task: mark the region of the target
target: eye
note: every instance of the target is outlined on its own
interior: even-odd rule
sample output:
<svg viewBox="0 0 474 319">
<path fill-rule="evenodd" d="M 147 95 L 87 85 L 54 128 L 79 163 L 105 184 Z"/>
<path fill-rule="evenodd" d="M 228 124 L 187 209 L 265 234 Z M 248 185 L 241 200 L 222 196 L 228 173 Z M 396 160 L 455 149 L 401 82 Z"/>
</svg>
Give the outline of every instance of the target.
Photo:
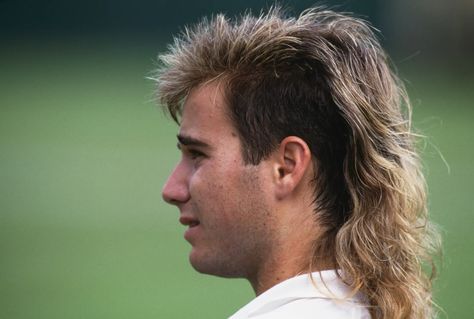
<svg viewBox="0 0 474 319">
<path fill-rule="evenodd" d="M 188 152 L 190 156 L 190 158 L 194 160 L 195 159 L 197 159 L 205 156 L 205 154 L 198 150 L 193 149 L 189 149 Z"/>
</svg>

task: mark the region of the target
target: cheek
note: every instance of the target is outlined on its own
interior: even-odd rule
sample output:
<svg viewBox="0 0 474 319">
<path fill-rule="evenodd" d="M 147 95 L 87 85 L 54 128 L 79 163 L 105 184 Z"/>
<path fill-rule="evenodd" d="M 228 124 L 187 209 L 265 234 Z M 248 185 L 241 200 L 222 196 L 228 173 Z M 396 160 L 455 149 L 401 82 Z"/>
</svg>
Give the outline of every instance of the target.
<svg viewBox="0 0 474 319">
<path fill-rule="evenodd" d="M 229 197 L 228 192 L 224 183 L 228 178 L 220 176 L 214 169 L 201 168 L 195 172 L 190 179 L 189 184 L 189 191 L 194 212 L 202 220 L 200 221 L 206 223 L 216 218 L 225 213 L 225 208 L 228 204 L 227 203 Z"/>
<path fill-rule="evenodd" d="M 239 188 L 239 183 L 238 179 L 240 171 L 231 169 L 233 164 L 215 160 L 217 161 L 210 161 L 197 168 L 192 174 L 189 181 L 189 187 L 191 194 L 195 194 L 195 199 L 200 201 L 204 200 L 203 196 L 208 198 L 210 200 L 216 200 L 220 198 L 225 198 L 227 194 L 235 192 L 235 189 Z"/>
<path fill-rule="evenodd" d="M 248 167 L 240 167 L 240 169 L 229 169 L 232 165 L 227 166 L 219 165 L 209 165 L 204 167 L 200 167 L 192 176 L 189 183 L 189 190 L 193 207 L 199 218 L 202 218 L 202 222 L 209 227 L 218 228 L 223 225 L 228 230 L 235 230 L 251 226 L 256 226 L 267 221 L 269 208 L 266 188 L 269 188 L 267 181 L 259 175 L 258 168 Z"/>
<path fill-rule="evenodd" d="M 215 195 L 219 193 L 219 189 L 222 187 L 218 185 L 219 179 L 215 173 L 212 169 L 200 168 L 194 172 L 190 178 L 189 183 L 189 191 L 191 195 L 191 199 L 195 202 L 213 202 Z"/>
<path fill-rule="evenodd" d="M 248 195 L 242 192 L 249 187 L 246 185 L 242 185 L 238 175 L 230 171 L 220 171 L 216 169 L 201 169 L 192 176 L 189 185 L 189 191 L 191 196 L 191 200 L 195 210 L 205 222 L 209 223 L 213 221 L 224 223 L 230 223 L 233 219 L 238 218 L 242 199 Z"/>
</svg>

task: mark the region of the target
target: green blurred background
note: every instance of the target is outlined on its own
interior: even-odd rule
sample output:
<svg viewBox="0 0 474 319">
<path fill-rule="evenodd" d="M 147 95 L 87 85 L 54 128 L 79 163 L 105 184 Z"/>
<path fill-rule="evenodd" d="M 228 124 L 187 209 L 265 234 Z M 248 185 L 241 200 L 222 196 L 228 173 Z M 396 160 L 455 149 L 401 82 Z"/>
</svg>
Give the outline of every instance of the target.
<svg viewBox="0 0 474 319">
<path fill-rule="evenodd" d="M 250 8 L 257 11 L 268 6 L 271 1 L 91 1 L 73 2 L 53 0 L 47 2 L 2 0 L 0 7 L 0 319 L 50 318 L 225 318 L 254 297 L 250 287 L 244 280 L 221 279 L 195 273 L 186 261 L 189 247 L 182 237 L 184 229 L 178 224 L 178 211 L 161 201 L 161 188 L 179 155 L 175 145 L 176 126 L 165 118 L 153 100 L 153 83 L 145 79 L 156 66 L 156 57 L 183 25 L 197 21 L 199 17 L 222 11 L 232 15 Z M 439 224 L 444 236 L 444 260 L 435 289 L 436 300 L 446 313 L 439 317 L 472 318 L 474 310 L 471 300 L 473 249 L 473 142 L 472 123 L 474 119 L 473 101 L 474 5 L 473 1 L 325 1 L 340 10 L 352 11 L 372 22 L 382 33 L 381 38 L 406 82 L 414 105 L 414 124 L 427 138 L 422 148 L 429 188 L 431 217 Z M 286 1 L 287 6 L 298 12 L 311 5 L 313 1 Z"/>
</svg>

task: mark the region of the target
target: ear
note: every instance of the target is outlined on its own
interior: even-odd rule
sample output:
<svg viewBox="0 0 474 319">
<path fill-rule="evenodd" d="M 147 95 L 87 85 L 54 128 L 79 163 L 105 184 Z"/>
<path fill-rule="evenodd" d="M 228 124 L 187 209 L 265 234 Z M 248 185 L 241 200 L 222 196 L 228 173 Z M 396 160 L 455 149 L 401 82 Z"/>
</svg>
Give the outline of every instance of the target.
<svg viewBox="0 0 474 319">
<path fill-rule="evenodd" d="M 282 140 L 279 147 L 276 151 L 274 160 L 273 172 L 276 183 L 276 195 L 277 199 L 282 199 L 292 194 L 300 183 L 302 182 L 306 172 L 311 169 L 311 153 L 307 144 L 303 139 L 295 136 L 289 136 Z"/>
</svg>

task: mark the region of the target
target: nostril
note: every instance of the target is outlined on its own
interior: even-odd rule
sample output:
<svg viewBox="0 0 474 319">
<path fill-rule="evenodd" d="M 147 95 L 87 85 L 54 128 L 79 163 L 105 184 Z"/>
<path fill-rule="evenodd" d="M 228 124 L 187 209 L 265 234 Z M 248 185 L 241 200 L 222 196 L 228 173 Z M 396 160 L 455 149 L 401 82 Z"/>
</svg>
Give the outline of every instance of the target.
<svg viewBox="0 0 474 319">
<path fill-rule="evenodd" d="M 172 198 L 167 197 L 163 196 L 163 200 L 167 203 L 171 205 L 178 205 L 179 203 L 178 201 Z"/>
</svg>

